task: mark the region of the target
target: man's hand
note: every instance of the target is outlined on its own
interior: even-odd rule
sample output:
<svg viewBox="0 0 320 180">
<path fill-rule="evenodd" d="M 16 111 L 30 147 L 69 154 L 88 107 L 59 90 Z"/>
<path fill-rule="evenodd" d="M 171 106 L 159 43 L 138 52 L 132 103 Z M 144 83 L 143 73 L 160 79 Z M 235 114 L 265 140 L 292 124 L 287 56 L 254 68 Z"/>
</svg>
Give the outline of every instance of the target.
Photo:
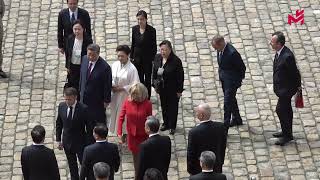
<svg viewBox="0 0 320 180">
<path fill-rule="evenodd" d="M 60 150 L 63 150 L 63 147 L 62 142 L 57 142 L 58 144 L 57 148 Z"/>
<path fill-rule="evenodd" d="M 63 48 L 59 48 L 59 52 L 63 54 L 64 54 L 64 49 Z"/>
<path fill-rule="evenodd" d="M 67 68 L 67 73 L 70 74 L 70 72 L 71 72 L 69 68 Z"/>
<path fill-rule="evenodd" d="M 176 93 L 178 98 L 180 98 L 182 95 L 182 93 Z"/>
<path fill-rule="evenodd" d="M 119 144 L 123 144 L 122 137 L 122 135 L 118 135 L 119 140 L 118 141 Z"/>
<path fill-rule="evenodd" d="M 104 102 L 104 108 L 107 108 L 109 105 L 109 103 Z"/>
</svg>

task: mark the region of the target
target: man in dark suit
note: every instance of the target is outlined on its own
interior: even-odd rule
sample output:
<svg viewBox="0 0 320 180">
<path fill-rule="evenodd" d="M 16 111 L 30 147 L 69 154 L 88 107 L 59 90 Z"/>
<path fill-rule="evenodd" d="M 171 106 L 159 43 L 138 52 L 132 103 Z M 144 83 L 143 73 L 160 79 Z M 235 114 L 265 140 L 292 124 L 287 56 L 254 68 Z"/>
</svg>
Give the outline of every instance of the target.
<svg viewBox="0 0 320 180">
<path fill-rule="evenodd" d="M 165 180 L 167 180 L 167 174 L 170 162 L 171 156 L 171 141 L 169 137 L 167 136 L 162 136 L 158 134 L 160 124 L 159 120 L 155 117 L 153 116 L 149 116 L 146 121 L 145 124 L 145 130 L 148 135 L 149 133 L 149 139 L 148 139 L 140 145 L 139 162 L 137 180 L 142 180 L 146 170 L 149 168 L 155 168 L 159 170 L 162 174 Z"/>
<path fill-rule="evenodd" d="M 33 145 L 22 148 L 21 159 L 21 163 L 24 180 L 60 180 L 60 176 L 56 158 L 53 150 L 48 148 L 44 145 L 45 134 L 45 130 L 43 126 L 38 125 L 33 128 L 31 132 L 31 136 L 33 140 Z"/>
<path fill-rule="evenodd" d="M 199 159 L 201 152 L 206 151 L 211 151 L 215 153 L 217 161 L 214 166 L 214 172 L 221 173 L 224 162 L 225 153 L 227 137 L 227 130 L 223 123 L 219 122 L 215 122 L 210 120 L 211 110 L 208 104 L 200 104 L 196 109 L 196 117 L 200 120 L 200 124 L 189 131 L 188 139 L 187 156 L 187 168 L 188 172 L 192 175 L 197 174 L 201 172 L 201 168 L 199 163 Z"/>
<path fill-rule="evenodd" d="M 74 180 L 79 180 L 78 166 L 77 161 L 77 156 L 81 165 L 82 159 L 83 151 L 86 144 L 86 140 L 89 141 L 89 137 L 92 136 L 92 123 L 88 116 L 87 106 L 77 101 L 77 90 L 71 87 L 64 90 L 64 97 L 65 101 L 59 104 L 57 120 L 56 121 L 56 140 L 58 143 L 58 149 L 64 149 L 68 162 L 70 171 L 71 179 Z"/>
<path fill-rule="evenodd" d="M 58 21 L 58 46 L 61 53 L 67 52 L 66 51 L 66 39 L 67 39 L 69 35 L 73 34 L 72 26 L 73 24 L 76 20 L 80 20 L 84 26 L 84 28 L 86 32 L 89 37 L 92 37 L 91 30 L 91 22 L 90 17 L 88 11 L 85 10 L 81 8 L 78 8 L 78 0 L 67 0 L 67 2 L 68 8 L 63 9 L 59 12 Z"/>
<path fill-rule="evenodd" d="M 205 151 L 201 153 L 200 160 L 200 165 L 202 169 L 202 172 L 198 174 L 194 175 L 190 177 L 190 180 L 227 180 L 226 176 L 223 174 L 213 172 L 213 170 L 216 158 L 215 154 L 211 151 Z"/>
<path fill-rule="evenodd" d="M 80 83 L 79 87 L 80 91 L 80 102 L 82 102 L 88 106 L 88 110 L 91 118 L 97 123 L 101 123 L 106 124 L 106 118 L 105 109 L 109 104 L 111 100 L 112 77 L 111 68 L 105 60 L 99 56 L 100 51 L 100 47 L 96 44 L 92 44 L 87 47 L 87 56 L 83 57 L 80 70 Z"/>
<path fill-rule="evenodd" d="M 217 52 L 217 58 L 219 66 L 219 77 L 221 82 L 224 95 L 224 123 L 227 128 L 234 126 L 243 124 L 241 116 L 240 117 L 236 96 L 237 89 L 241 86 L 242 80 L 245 76 L 246 68 L 241 56 L 238 52 L 230 43 L 226 43 L 223 36 L 217 35 L 212 38 L 212 46 Z"/>
<path fill-rule="evenodd" d="M 297 67 L 295 57 L 291 50 L 285 46 L 285 35 L 281 32 L 274 32 L 272 36 L 270 43 L 272 47 L 276 52 L 273 65 L 273 78 L 274 90 L 275 94 L 279 97 L 276 109 L 276 112 L 279 118 L 281 126 L 282 131 L 273 134 L 274 137 L 278 137 L 280 139 L 274 144 L 283 146 L 290 141 L 293 140 L 292 130 L 293 110 L 292 112 L 291 100 L 292 96 L 296 93 L 298 89 L 301 89 L 301 78 L 300 73 Z"/>
<path fill-rule="evenodd" d="M 114 178 L 114 173 L 118 171 L 120 164 L 120 158 L 118 148 L 116 144 L 111 143 L 107 142 L 106 138 L 107 138 L 108 131 L 107 127 L 103 124 L 98 124 L 94 129 L 94 138 L 96 139 L 96 143 L 88 146 L 86 147 L 85 148 L 83 155 L 83 161 L 82 163 L 80 176 L 80 180 L 85 180 L 87 177 L 87 180 L 95 180 L 93 169 L 94 164 L 98 162 L 103 162 L 107 163 L 110 167 L 110 173 L 109 180 L 113 180 Z"/>
</svg>

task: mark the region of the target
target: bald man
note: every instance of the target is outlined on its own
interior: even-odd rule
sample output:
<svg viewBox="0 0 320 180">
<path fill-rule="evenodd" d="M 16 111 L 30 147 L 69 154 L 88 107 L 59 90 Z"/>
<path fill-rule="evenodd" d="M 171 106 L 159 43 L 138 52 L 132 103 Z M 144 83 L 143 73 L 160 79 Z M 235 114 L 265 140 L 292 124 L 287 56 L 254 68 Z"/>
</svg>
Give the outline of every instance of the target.
<svg viewBox="0 0 320 180">
<path fill-rule="evenodd" d="M 187 169 L 191 176 L 199 173 L 202 171 L 199 160 L 200 156 L 203 151 L 213 151 L 216 155 L 216 161 L 214 165 L 214 172 L 220 173 L 222 172 L 222 168 L 224 161 L 226 145 L 227 137 L 227 130 L 223 122 L 215 122 L 210 119 L 211 115 L 211 110 L 209 104 L 200 104 L 196 109 L 196 115 L 200 122 L 200 124 L 190 130 L 188 137 L 187 160 Z"/>
</svg>

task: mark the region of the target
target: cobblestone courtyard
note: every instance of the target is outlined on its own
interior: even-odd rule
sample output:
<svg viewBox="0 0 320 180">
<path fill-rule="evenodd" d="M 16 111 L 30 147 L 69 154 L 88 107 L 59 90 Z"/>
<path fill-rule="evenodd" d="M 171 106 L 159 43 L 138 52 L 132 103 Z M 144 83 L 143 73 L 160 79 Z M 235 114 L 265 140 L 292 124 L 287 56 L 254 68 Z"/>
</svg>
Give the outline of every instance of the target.
<svg viewBox="0 0 320 180">
<path fill-rule="evenodd" d="M 213 109 L 212 119 L 222 122 L 223 108 L 223 96 L 217 72 L 216 52 L 210 47 L 210 39 L 216 34 L 226 35 L 228 41 L 232 42 L 241 54 L 247 67 L 246 77 L 237 95 L 241 113 L 245 126 L 230 128 L 225 162 L 223 172 L 231 179 L 246 180 L 253 176 L 259 179 L 297 180 L 308 179 L 319 179 L 320 167 L 320 66 L 319 62 L 320 50 L 320 0 L 314 0 L 117 0 L 79 0 L 79 5 L 88 10 L 92 19 L 94 41 L 102 47 L 101 54 L 110 65 L 116 58 L 115 49 L 118 44 L 130 44 L 130 27 L 136 24 L 135 14 L 140 8 L 150 13 L 148 22 L 157 29 L 157 41 L 168 39 L 172 41 L 177 55 L 182 59 L 185 72 L 185 89 L 180 104 L 177 134 L 171 136 L 173 147 L 169 176 L 169 180 L 188 179 L 186 164 L 186 148 L 188 132 L 197 122 L 194 116 L 194 107 L 201 102 L 208 102 Z M 5 29 L 4 44 L 4 72 L 10 72 L 10 79 L 0 79 L 0 180 L 21 180 L 20 154 L 23 147 L 31 144 L 30 129 L 37 124 L 43 124 L 47 130 L 46 145 L 56 151 L 62 179 L 66 180 L 69 175 L 66 159 L 63 151 L 58 150 L 54 141 L 56 107 L 62 99 L 62 90 L 66 76 L 64 56 L 57 52 L 57 21 L 58 13 L 62 7 L 66 7 L 66 0 L 5 0 L 6 12 L 3 20 Z M 277 30 L 284 31 L 287 38 L 287 44 L 294 52 L 301 72 L 304 89 L 305 108 L 298 110 L 294 108 L 294 141 L 284 147 L 275 146 L 272 133 L 281 127 L 275 111 L 277 99 L 272 88 L 272 62 L 274 53 L 268 44 L 272 32 Z M 124 148 L 120 173 L 116 173 L 116 179 L 132 179 L 134 174 L 131 155 Z M 300 9 L 305 9 L 305 25 L 287 25 L 287 15 Z M 160 110 L 158 98 L 153 91 L 154 113 Z M 109 140 L 115 141 L 114 137 Z"/>
</svg>

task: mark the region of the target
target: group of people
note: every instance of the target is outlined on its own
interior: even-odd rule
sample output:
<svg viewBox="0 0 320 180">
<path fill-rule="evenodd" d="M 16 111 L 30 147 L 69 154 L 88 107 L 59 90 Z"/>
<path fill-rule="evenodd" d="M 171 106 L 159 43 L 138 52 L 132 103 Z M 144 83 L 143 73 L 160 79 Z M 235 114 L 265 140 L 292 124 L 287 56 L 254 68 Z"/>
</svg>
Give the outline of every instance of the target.
<svg viewBox="0 0 320 180">
<path fill-rule="evenodd" d="M 132 28 L 132 41 L 131 48 L 127 45 L 119 45 L 116 50 L 118 60 L 110 66 L 100 55 L 100 47 L 92 41 L 90 16 L 87 11 L 78 7 L 78 0 L 67 0 L 68 8 L 61 10 L 58 19 L 58 39 L 59 51 L 65 55 L 67 72 L 67 82 L 64 88 L 64 102 L 59 104 L 56 125 L 56 138 L 58 149 L 64 151 L 66 155 L 72 180 L 97 179 L 113 179 L 120 166 L 120 157 L 117 145 L 107 141 L 108 132 L 118 134 L 120 144 L 127 143 L 132 154 L 136 180 L 167 179 L 167 175 L 171 157 L 171 139 L 167 136 L 159 135 L 159 130 L 163 131 L 168 130 L 171 135 L 175 134 L 177 124 L 178 104 L 184 88 L 184 72 L 181 60 L 174 54 L 171 42 L 167 40 L 162 41 L 159 45 L 161 53 L 157 54 L 156 35 L 156 30 L 147 23 L 147 13 L 141 9 L 136 15 L 138 24 Z M 238 51 L 219 34 L 212 38 L 212 46 L 217 52 L 217 59 L 219 67 L 219 75 L 224 95 L 224 123 L 212 121 L 210 108 L 208 104 L 200 104 L 196 109 L 196 116 L 201 121 L 199 125 L 191 129 L 188 136 L 187 159 L 187 169 L 193 180 L 202 179 L 226 179 L 225 175 L 221 174 L 224 161 L 228 130 L 230 127 L 243 125 L 236 98 L 237 89 L 241 87 L 242 81 L 245 77 L 246 67 Z M 301 86 L 301 78 L 293 54 L 285 45 L 285 35 L 280 32 L 275 32 L 272 36 L 270 43 L 273 49 L 277 51 L 274 61 L 274 90 L 279 99 L 276 110 L 279 117 L 282 131 L 273 134 L 278 138 L 277 145 L 284 145 L 293 139 L 292 130 L 292 115 L 291 98 Z M 25 179 L 60 179 L 57 163 L 53 151 L 43 145 L 46 130 L 41 126 L 35 126 L 31 133 L 34 144 L 23 149 L 21 157 L 22 170 Z M 151 85 L 160 96 L 163 124 L 152 114 L 152 104 L 149 99 L 151 95 Z M 105 110 L 110 104 L 111 116 L 107 120 Z M 79 175 L 78 161 L 81 166 Z"/>
</svg>

